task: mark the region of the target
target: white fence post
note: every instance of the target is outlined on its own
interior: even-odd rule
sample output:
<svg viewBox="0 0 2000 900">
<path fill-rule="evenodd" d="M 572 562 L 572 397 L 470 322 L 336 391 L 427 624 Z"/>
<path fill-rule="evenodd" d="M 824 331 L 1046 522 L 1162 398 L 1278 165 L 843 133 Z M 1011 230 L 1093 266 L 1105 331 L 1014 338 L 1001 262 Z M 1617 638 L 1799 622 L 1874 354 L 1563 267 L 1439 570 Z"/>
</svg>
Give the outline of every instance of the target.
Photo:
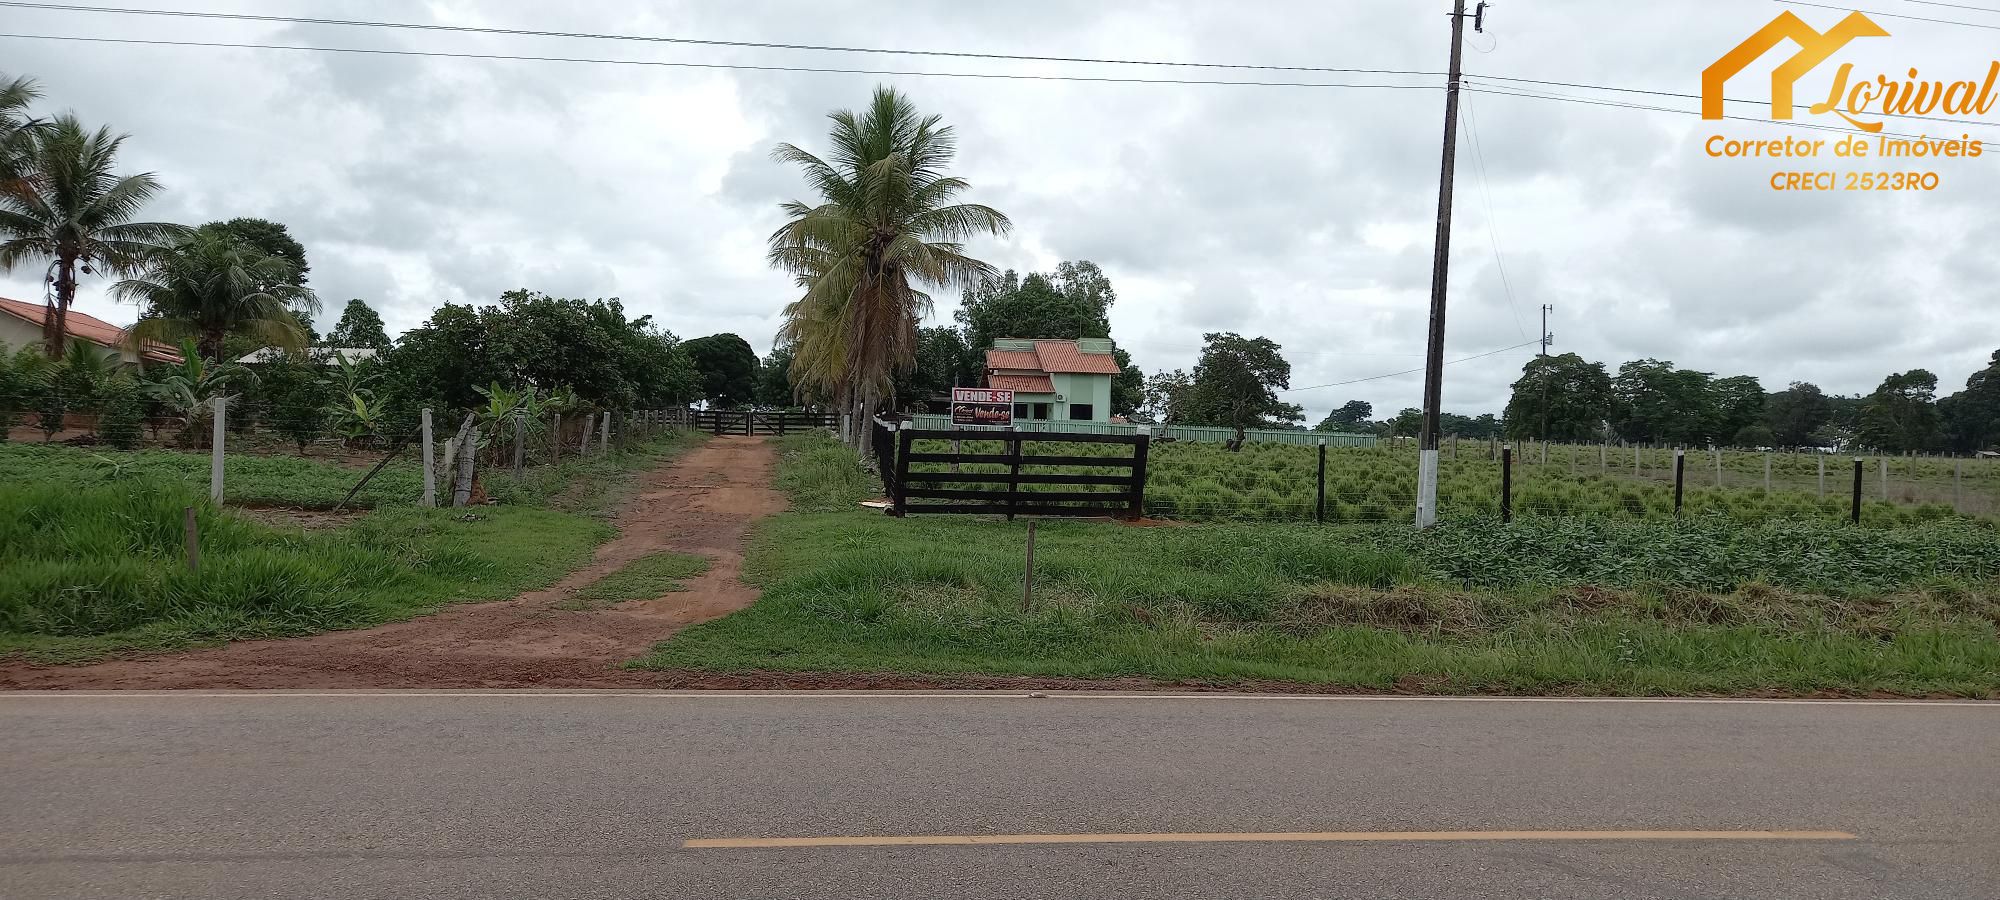
<svg viewBox="0 0 2000 900">
<path fill-rule="evenodd" d="M 608 452 L 611 438 L 612 426 L 612 414 L 608 411 L 603 414 L 601 421 L 601 429 L 600 452 Z"/>
<path fill-rule="evenodd" d="M 425 407 L 421 413 L 421 460 L 424 474 L 423 493 L 421 505 L 426 508 L 435 508 L 437 504 L 434 436 L 433 410 Z"/>
<path fill-rule="evenodd" d="M 212 429 L 211 478 L 211 500 L 218 506 L 222 505 L 224 494 L 225 424 L 227 398 L 218 396 L 212 399 L 213 418 Z"/>
</svg>

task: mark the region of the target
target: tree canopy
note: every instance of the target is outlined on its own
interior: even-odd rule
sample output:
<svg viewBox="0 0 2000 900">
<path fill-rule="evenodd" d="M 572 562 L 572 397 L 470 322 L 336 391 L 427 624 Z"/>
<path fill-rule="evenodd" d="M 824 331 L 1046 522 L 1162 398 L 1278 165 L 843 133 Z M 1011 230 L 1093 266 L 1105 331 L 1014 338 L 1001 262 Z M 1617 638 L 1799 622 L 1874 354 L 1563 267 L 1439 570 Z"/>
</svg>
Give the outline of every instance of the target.
<svg viewBox="0 0 2000 900">
<path fill-rule="evenodd" d="M 1511 398 L 1505 410 L 1506 432 L 1509 437 L 1564 441 L 1594 440 L 1600 437 L 1612 407 L 1612 381 L 1603 364 L 1586 361 L 1574 352 L 1555 356 L 1537 357 L 1524 365 L 1522 377 L 1513 385 Z"/>
<path fill-rule="evenodd" d="M 1365 430 L 1373 414 L 1373 405 L 1365 401 L 1352 400 L 1335 409 L 1317 426 L 1315 430 L 1327 432 L 1356 432 Z"/>
<path fill-rule="evenodd" d="M 1289 388 L 1291 366 L 1281 355 L 1281 346 L 1265 337 L 1246 338 L 1234 333 L 1211 333 L 1204 335 L 1204 348 L 1177 413 L 1189 424 L 1226 426 L 1235 429 L 1237 441 L 1242 441 L 1245 429 L 1283 427 L 1303 418 L 1303 409 L 1280 399 L 1277 392 Z"/>
<path fill-rule="evenodd" d="M 319 303 L 311 291 L 292 282 L 290 263 L 220 231 L 197 231 L 190 239 L 173 248 L 151 254 L 142 272 L 113 286 L 113 296 L 142 305 L 141 319 L 132 329 L 133 340 L 172 343 L 192 338 L 204 359 L 225 363 L 224 338 L 233 335 L 248 336 L 256 345 L 303 350 L 309 340 L 302 321 L 316 311 Z"/>
<path fill-rule="evenodd" d="M 325 338 L 325 345 L 336 348 L 370 348 L 380 350 L 388 348 L 391 342 L 382 319 L 376 311 L 361 299 L 351 299 L 344 308 L 341 316 L 333 330 Z"/>
<path fill-rule="evenodd" d="M 1864 401 L 1860 412 L 1859 439 L 1867 445 L 1885 452 L 1898 453 L 1932 448 L 1941 436 L 1941 419 L 1935 403 L 1936 375 L 1924 369 L 1916 369 L 1891 375 Z"/>
<path fill-rule="evenodd" d="M 254 248 L 263 254 L 281 259 L 289 265 L 289 274 L 284 281 L 294 286 L 302 287 L 309 283 L 310 266 L 304 246 L 294 238 L 284 224 L 259 218 L 241 217 L 223 221 L 211 222 L 197 229 L 203 233 L 224 236 Z"/>
<path fill-rule="evenodd" d="M 758 358 L 746 340 L 735 334 L 725 333 L 687 340 L 681 346 L 700 377 L 701 394 L 712 408 L 720 409 L 736 407 L 754 401 L 757 388 Z"/>
</svg>

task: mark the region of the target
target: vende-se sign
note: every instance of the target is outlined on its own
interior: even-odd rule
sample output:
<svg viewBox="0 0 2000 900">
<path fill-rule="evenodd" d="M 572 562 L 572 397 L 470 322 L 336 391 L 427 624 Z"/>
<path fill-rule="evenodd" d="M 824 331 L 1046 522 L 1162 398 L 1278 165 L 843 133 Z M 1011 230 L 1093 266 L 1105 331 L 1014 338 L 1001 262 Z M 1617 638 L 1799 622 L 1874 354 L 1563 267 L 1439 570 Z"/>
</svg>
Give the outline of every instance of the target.
<svg viewBox="0 0 2000 900">
<path fill-rule="evenodd" d="M 957 404 L 1014 404 L 1015 391 L 1010 390 L 974 389 L 954 388 L 952 403 Z"/>
<path fill-rule="evenodd" d="M 954 388 L 951 419 L 954 426 L 991 426 L 1004 427 L 1013 425 L 1013 416 L 1015 391 L 1007 390 Z"/>
</svg>

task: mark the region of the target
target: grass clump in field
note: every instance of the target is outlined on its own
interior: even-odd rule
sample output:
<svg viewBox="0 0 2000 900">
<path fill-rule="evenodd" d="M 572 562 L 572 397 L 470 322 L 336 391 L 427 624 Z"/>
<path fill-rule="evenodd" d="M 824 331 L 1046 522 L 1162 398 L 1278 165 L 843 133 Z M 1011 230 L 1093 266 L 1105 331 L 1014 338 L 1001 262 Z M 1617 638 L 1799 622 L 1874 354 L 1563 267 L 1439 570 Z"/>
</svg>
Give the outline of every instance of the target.
<svg viewBox="0 0 2000 900">
<path fill-rule="evenodd" d="M 1218 683 L 1269 681 L 1450 692 L 1633 694 L 1873 692 L 1991 696 L 2000 689 L 2000 534 L 1987 524 L 1958 521 L 1875 529 L 1800 522 L 1748 527 L 1721 517 L 1686 523 L 1554 518 L 1514 523 L 1459 521 L 1425 535 L 1403 526 L 1207 525 L 1147 529 L 1067 520 L 1039 524 L 1035 604 L 1022 608 L 1024 524 L 960 517 L 893 518 L 851 510 L 782 515 L 760 528 L 746 567 L 764 597 L 746 611 L 679 633 L 639 664 L 651 668 L 1160 678 Z"/>
<path fill-rule="evenodd" d="M 625 601 L 654 599 L 670 593 L 688 590 L 681 580 L 703 573 L 709 566 L 708 560 L 703 557 L 672 552 L 659 552 L 639 558 L 620 569 L 574 592 L 558 607 L 568 609 L 592 609 Z"/>
</svg>

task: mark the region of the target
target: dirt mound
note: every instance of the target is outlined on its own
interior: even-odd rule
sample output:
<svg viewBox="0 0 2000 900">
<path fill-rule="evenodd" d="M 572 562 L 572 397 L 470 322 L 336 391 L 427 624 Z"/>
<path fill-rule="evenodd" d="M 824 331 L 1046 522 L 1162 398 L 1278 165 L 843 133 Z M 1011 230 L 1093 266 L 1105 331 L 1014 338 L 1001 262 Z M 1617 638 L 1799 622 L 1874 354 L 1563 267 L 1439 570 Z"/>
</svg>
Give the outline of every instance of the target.
<svg viewBox="0 0 2000 900">
<path fill-rule="evenodd" d="M 733 436 L 713 439 L 668 466 L 643 474 L 639 492 L 615 520 L 620 536 L 599 548 L 592 563 L 548 589 L 506 601 L 450 607 L 434 615 L 372 629 L 286 640 L 243 642 L 209 650 L 115 660 L 86 666 L 39 666 L 18 662 L 0 663 L 0 689 L 278 689 L 650 686 L 658 678 L 615 668 L 683 627 L 727 614 L 753 602 L 757 593 L 740 579 L 744 539 L 753 521 L 784 510 L 784 498 L 770 487 L 776 455 L 761 439 Z M 691 553 L 710 559 L 708 571 L 686 581 L 686 591 L 594 610 L 557 609 L 573 591 L 659 550 Z"/>
</svg>

